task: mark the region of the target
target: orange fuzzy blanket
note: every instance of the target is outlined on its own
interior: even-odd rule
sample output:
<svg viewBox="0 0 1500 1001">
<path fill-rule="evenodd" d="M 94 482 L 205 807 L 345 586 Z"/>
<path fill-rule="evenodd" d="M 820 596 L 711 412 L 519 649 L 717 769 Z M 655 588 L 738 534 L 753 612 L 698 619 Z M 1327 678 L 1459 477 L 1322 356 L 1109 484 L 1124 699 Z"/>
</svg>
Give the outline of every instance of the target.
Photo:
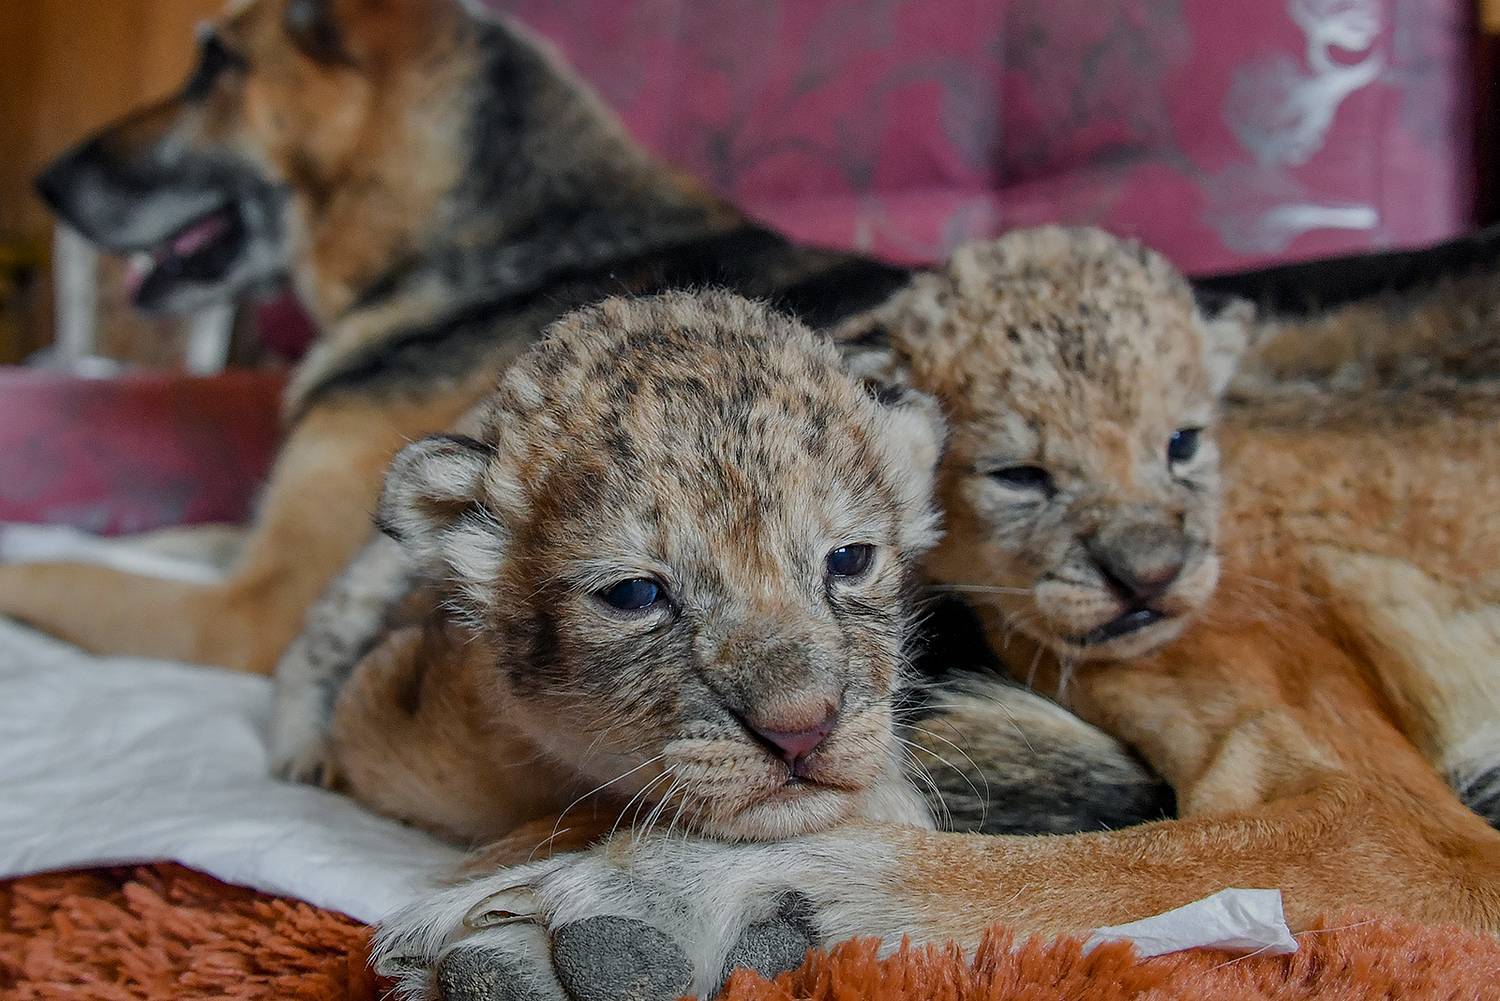
<svg viewBox="0 0 1500 1001">
<path fill-rule="evenodd" d="M 199 998 L 377 1001 L 384 987 L 365 967 L 366 929 L 342 915 L 228 886 L 180 867 L 165 865 L 41 876 L 0 884 L 0 996 L 9 1001 L 109 1001 Z M 1303 947 L 1296 956 L 1232 958 L 1195 952 L 1137 962 L 1126 947 L 1107 946 L 1084 958 L 1076 941 L 1017 944 L 1004 932 L 994 934 L 971 963 L 949 951 L 914 949 L 880 961 L 868 943 L 846 943 L 772 983 L 748 974 L 735 975 L 724 1001 L 1056 1001 L 1289 1001 L 1318 998 L 1327 1001 L 1471 1001 L 1500 997 L 1500 942 L 1454 930 L 1425 928 L 1392 919 L 1333 921 L 1328 930 L 1299 936 Z"/>
</svg>

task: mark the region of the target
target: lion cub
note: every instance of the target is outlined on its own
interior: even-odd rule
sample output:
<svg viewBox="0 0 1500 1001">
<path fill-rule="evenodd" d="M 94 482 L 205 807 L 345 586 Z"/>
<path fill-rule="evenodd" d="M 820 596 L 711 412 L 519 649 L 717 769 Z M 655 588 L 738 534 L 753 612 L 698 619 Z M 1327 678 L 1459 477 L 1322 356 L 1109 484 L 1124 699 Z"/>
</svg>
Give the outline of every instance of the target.
<svg viewBox="0 0 1500 1001">
<path fill-rule="evenodd" d="M 1247 309 L 1205 316 L 1184 279 L 1160 255 L 1094 230 L 1042 229 L 964 248 L 941 270 L 918 278 L 891 302 L 842 331 L 857 368 L 897 375 L 942 401 L 951 431 L 937 486 L 948 530 L 928 562 L 935 577 L 978 595 L 993 639 L 1022 678 L 1032 676 L 1082 716 L 1138 749 L 1176 790 L 1181 814 L 1220 812 L 1337 788 L 1337 802 L 1373 803 L 1386 822 L 1421 827 L 1387 837 L 1450 844 L 1484 841 L 1432 766 L 1484 811 L 1477 749 L 1500 711 L 1500 515 L 1488 501 L 1500 487 L 1500 394 L 1488 383 L 1357 380 L 1352 391 L 1267 388 L 1219 415 L 1219 399 L 1256 327 Z M 986 727 L 978 711 L 950 723 L 982 743 Z M 1421 816 L 1394 799 L 1426 803 Z"/>
<path fill-rule="evenodd" d="M 770 838 L 816 830 L 856 816 L 927 825 L 925 807 L 904 779 L 892 708 L 915 618 L 911 595 L 922 558 L 937 539 L 939 522 L 929 496 L 944 431 L 934 403 L 916 392 L 873 393 L 844 373 L 835 347 L 789 318 L 726 293 L 611 300 L 566 316 L 505 375 L 464 436 L 429 437 L 406 447 L 391 466 L 379 510 L 379 522 L 430 591 L 412 623 L 386 633 L 338 694 L 324 754 L 356 796 L 379 809 L 464 839 L 492 838 L 597 793 L 613 819 L 634 802 L 631 818 L 732 838 Z M 294 702 L 317 679 L 282 676 L 283 703 Z M 348 615 L 349 606 L 324 604 L 324 614 Z"/>
<path fill-rule="evenodd" d="M 919 387 L 942 401 L 952 428 L 939 486 L 947 532 L 928 564 L 935 579 L 968 584 L 989 611 L 1003 647 L 1013 632 L 1043 644 L 1065 660 L 1129 658 L 1172 640 L 1213 592 L 1218 579 L 1219 457 L 1212 430 L 1219 399 L 1247 338 L 1240 314 L 1209 322 L 1198 314 L 1189 285 L 1160 256 L 1096 230 L 1042 228 L 962 247 L 941 270 L 921 275 L 887 305 L 839 330 L 856 370 Z"/>
</svg>

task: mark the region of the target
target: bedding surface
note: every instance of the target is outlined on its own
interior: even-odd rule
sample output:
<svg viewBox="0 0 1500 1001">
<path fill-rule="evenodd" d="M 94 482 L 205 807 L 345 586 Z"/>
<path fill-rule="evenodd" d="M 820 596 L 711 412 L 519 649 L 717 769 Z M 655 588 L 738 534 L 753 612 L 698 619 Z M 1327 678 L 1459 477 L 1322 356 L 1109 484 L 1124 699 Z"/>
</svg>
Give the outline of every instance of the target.
<svg viewBox="0 0 1500 1001">
<path fill-rule="evenodd" d="M 0 619 L 0 829 L 0 878 L 54 870 L 173 860 L 228 882 L 300 899 L 371 922 L 425 890 L 457 862 L 460 852 L 427 835 L 369 813 L 342 797 L 318 789 L 279 782 L 269 777 L 264 733 L 272 704 L 269 680 L 212 669 L 128 658 L 97 658 Z"/>
</svg>

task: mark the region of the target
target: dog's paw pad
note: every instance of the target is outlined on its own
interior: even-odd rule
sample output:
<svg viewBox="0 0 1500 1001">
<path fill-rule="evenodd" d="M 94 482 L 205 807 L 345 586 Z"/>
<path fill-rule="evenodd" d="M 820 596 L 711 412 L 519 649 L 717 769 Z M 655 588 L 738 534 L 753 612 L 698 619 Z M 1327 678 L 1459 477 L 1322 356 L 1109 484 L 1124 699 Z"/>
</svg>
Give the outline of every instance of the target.
<svg viewBox="0 0 1500 1001">
<path fill-rule="evenodd" d="M 439 962 L 436 976 L 438 992 L 443 1001 L 561 1001 L 564 996 L 557 983 L 533 968 L 522 959 L 495 949 L 480 947 L 460 947 L 451 951 Z"/>
<path fill-rule="evenodd" d="M 553 932 L 553 962 L 562 985 L 575 1001 L 673 1001 L 692 992 L 693 971 L 687 957 L 668 935 L 642 922 L 616 916 L 599 916 L 564 925 Z"/>
<path fill-rule="evenodd" d="M 816 946 L 816 937 L 812 922 L 811 903 L 799 893 L 788 896 L 777 914 L 765 920 L 751 924 L 725 959 L 724 980 L 736 969 L 749 969 L 769 979 L 801 965 L 808 951 Z"/>
</svg>

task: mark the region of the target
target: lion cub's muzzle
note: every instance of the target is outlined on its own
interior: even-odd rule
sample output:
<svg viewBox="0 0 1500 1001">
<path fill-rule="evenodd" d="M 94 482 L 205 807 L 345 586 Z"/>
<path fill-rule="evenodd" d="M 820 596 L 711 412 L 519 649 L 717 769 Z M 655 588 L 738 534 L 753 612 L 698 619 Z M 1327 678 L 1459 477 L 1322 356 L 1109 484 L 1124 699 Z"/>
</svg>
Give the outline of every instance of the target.
<svg viewBox="0 0 1500 1001">
<path fill-rule="evenodd" d="M 1107 525 L 1080 541 L 1081 552 L 1070 568 L 1036 585 L 1037 605 L 1054 633 L 1056 645 L 1068 654 L 1090 658 L 1128 657 L 1140 654 L 1174 637 L 1181 630 L 1184 618 L 1201 607 L 1217 582 L 1218 562 L 1211 543 L 1193 539 L 1185 528 L 1162 519 Z"/>
<path fill-rule="evenodd" d="M 682 793 L 697 804 L 698 825 L 714 834 L 741 837 L 780 837 L 816 831 L 848 818 L 860 797 L 889 770 L 896 751 L 891 700 L 862 678 L 847 677 L 786 646 L 765 642 L 726 648 L 702 672 L 706 687 L 693 711 L 699 720 L 686 726 L 684 737 L 667 746 L 667 764 L 683 780 Z"/>
</svg>

